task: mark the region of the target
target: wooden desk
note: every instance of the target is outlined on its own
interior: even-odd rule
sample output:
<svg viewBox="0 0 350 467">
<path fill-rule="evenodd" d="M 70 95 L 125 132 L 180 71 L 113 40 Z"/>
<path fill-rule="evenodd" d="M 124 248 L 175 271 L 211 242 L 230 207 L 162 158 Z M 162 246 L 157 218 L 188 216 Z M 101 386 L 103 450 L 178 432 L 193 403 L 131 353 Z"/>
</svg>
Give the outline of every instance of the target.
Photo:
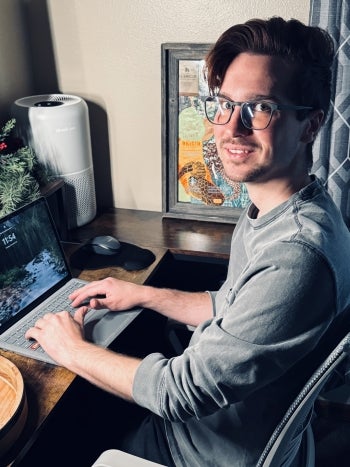
<svg viewBox="0 0 350 467">
<path fill-rule="evenodd" d="M 68 237 L 69 241 L 84 241 L 99 234 L 110 234 L 116 236 L 119 240 L 150 248 L 164 248 L 175 254 L 179 254 L 227 259 L 229 255 L 231 238 L 234 228 L 234 224 L 226 224 L 195 221 L 180 219 L 162 218 L 162 214 L 158 212 L 121 209 L 108 209 L 89 224 L 69 232 Z"/>
<path fill-rule="evenodd" d="M 109 209 L 87 225 L 79 228 L 68 233 L 68 240 L 73 243 L 63 243 L 68 257 L 83 242 L 96 235 L 111 234 L 123 241 L 151 249 L 156 256 L 155 262 L 144 270 L 128 272 L 119 267 L 111 267 L 97 270 L 73 271 L 74 275 L 86 280 L 97 280 L 109 276 L 127 280 L 140 284 L 145 283 L 154 272 L 168 251 L 174 254 L 195 256 L 209 258 L 227 259 L 229 255 L 230 242 L 234 225 L 210 223 L 175 219 L 162 219 L 161 213 L 121 209 Z M 28 401 L 28 419 L 24 430 L 19 440 L 7 454 L 5 459 L 0 460 L 0 466 L 15 465 L 20 461 L 39 435 L 52 410 L 75 379 L 75 375 L 64 368 L 40 362 L 6 351 L 0 350 L 0 355 L 4 356 L 15 363 L 23 375 Z"/>
</svg>

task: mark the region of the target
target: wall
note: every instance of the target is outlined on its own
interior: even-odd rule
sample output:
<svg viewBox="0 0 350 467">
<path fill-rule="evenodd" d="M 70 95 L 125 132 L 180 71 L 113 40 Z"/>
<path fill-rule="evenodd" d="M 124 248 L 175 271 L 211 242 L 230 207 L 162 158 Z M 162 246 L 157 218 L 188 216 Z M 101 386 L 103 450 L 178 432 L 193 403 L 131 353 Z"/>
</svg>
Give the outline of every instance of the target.
<svg viewBox="0 0 350 467">
<path fill-rule="evenodd" d="M 56 84 L 59 92 L 77 94 L 89 103 L 98 206 L 113 205 L 117 207 L 161 211 L 162 204 L 161 145 L 161 42 L 214 42 L 226 28 L 237 22 L 242 22 L 252 17 L 267 17 L 279 15 L 287 19 L 293 17 L 307 23 L 309 15 L 309 0 L 95 0 L 47 0 L 47 24 L 43 25 L 50 37 L 40 38 L 41 30 L 38 18 L 44 21 L 43 0 L 22 0 L 29 23 L 29 41 L 34 46 L 32 61 L 34 65 L 34 84 L 31 88 L 36 92 L 43 92 L 45 85 L 45 72 L 52 89 L 44 92 L 56 92 Z M 47 54 L 48 63 L 44 60 L 39 61 L 35 51 Z M 0 10 L 5 5 L 19 0 L 0 0 Z M 49 59 L 50 49 L 54 58 Z M 29 90 L 22 86 L 23 93 Z M 2 85 L 0 76 L 0 95 Z"/>
<path fill-rule="evenodd" d="M 26 27 L 20 4 L 18 0 L 0 0 L 0 124 L 2 125 L 7 117 L 8 107 L 9 102 L 22 95 L 32 90 L 32 76 L 29 63 L 29 48 L 27 47 L 26 32 Z"/>
</svg>

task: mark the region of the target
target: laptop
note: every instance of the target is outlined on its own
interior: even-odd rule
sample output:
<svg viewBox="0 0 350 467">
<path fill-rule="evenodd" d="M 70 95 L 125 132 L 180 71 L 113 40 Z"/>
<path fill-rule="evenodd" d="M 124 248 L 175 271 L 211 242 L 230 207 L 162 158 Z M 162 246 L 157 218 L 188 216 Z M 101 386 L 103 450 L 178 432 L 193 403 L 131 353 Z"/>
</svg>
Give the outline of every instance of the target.
<svg viewBox="0 0 350 467">
<path fill-rule="evenodd" d="M 12 351 L 25 356 L 48 363 L 56 364 L 43 349 L 31 340 L 25 339 L 24 335 L 27 329 L 35 323 L 39 317 L 48 312 L 56 312 L 64 309 L 74 313 L 74 309 L 70 306 L 69 293 L 89 282 L 73 277 L 60 242 L 46 199 L 42 197 L 0 219 L 0 348 Z M 105 309 L 89 311 L 85 318 L 84 325 L 85 338 L 103 347 L 107 347 L 138 315 L 143 308 L 136 308 L 121 312 L 115 312 Z"/>
</svg>

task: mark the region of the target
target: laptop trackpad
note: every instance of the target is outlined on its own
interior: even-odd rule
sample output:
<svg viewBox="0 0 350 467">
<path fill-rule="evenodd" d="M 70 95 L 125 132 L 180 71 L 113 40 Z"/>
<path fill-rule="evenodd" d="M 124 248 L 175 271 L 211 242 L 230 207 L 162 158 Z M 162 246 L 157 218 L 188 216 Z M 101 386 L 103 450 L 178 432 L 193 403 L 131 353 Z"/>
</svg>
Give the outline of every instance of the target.
<svg viewBox="0 0 350 467">
<path fill-rule="evenodd" d="M 96 310 L 91 310 L 86 317 L 84 325 L 85 338 L 90 341 L 95 343 L 101 346 L 106 347 L 135 319 L 142 310 L 142 308 L 135 308 L 127 311 L 115 312 L 106 309 Z"/>
</svg>

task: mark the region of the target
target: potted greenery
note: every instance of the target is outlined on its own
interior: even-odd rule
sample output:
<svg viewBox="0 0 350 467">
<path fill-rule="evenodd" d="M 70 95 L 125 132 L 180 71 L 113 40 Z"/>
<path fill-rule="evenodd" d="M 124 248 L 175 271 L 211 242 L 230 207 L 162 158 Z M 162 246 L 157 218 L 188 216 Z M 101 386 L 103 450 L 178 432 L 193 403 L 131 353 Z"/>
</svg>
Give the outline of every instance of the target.
<svg viewBox="0 0 350 467">
<path fill-rule="evenodd" d="M 33 149 L 25 144 L 18 138 L 13 135 L 13 131 L 16 123 L 16 119 L 11 119 L 0 129 L 0 217 L 36 199 L 41 196 L 41 188 L 48 183 L 48 176 L 44 168 L 39 162 Z"/>
</svg>

